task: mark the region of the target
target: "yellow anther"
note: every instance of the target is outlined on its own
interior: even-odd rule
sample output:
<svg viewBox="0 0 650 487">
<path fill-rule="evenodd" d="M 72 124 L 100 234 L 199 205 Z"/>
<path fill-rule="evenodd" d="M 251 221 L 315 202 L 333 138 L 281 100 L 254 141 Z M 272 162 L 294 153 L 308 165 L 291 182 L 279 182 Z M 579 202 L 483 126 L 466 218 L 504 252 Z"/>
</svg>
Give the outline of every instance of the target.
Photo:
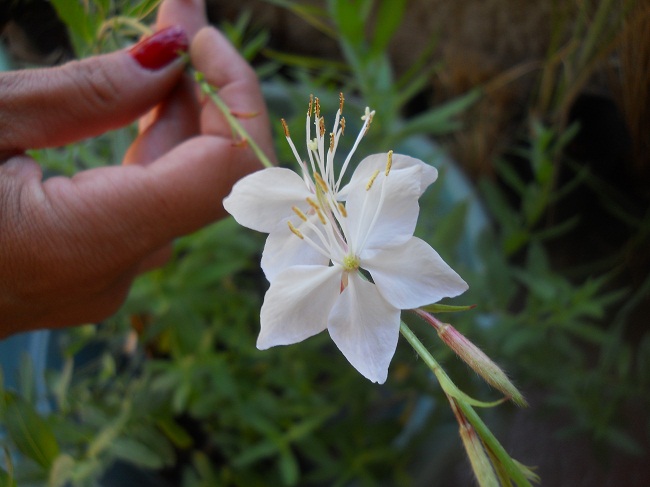
<svg viewBox="0 0 650 487">
<path fill-rule="evenodd" d="M 329 151 L 332 152 L 334 151 L 334 141 L 335 143 L 334 133 L 330 132 L 330 136 Z"/>
<path fill-rule="evenodd" d="M 285 137 L 290 138 L 290 134 L 288 126 L 284 118 L 282 118 L 281 121 L 282 125 L 285 135 Z"/>
<path fill-rule="evenodd" d="M 345 207 L 342 202 L 338 202 L 338 207 L 341 214 L 345 219 L 347 216 L 347 212 Z"/>
<path fill-rule="evenodd" d="M 314 102 L 315 114 L 317 118 L 320 118 L 320 105 L 319 98 L 317 97 L 315 97 Z"/>
<path fill-rule="evenodd" d="M 325 125 L 324 118 L 320 118 L 319 120 L 319 124 L 320 136 L 323 137 L 326 131 Z"/>
<path fill-rule="evenodd" d="M 327 225 L 327 221 L 323 213 L 319 207 L 317 210 L 316 208 L 316 213 L 320 221 L 323 225 Z"/>
<path fill-rule="evenodd" d="M 387 161 L 385 175 L 388 176 L 392 166 L 392 162 L 393 150 L 391 150 L 388 152 Z"/>
<path fill-rule="evenodd" d="M 310 93 L 309 102 L 307 116 L 310 117 L 311 117 L 313 111 L 314 101 L 314 95 Z"/>
<path fill-rule="evenodd" d="M 344 135 L 344 133 L 346 122 L 344 117 L 341 117 L 340 121 L 341 131 L 341 135 Z"/>
<path fill-rule="evenodd" d="M 297 206 L 293 206 L 292 209 L 301 220 L 306 221 L 307 221 L 307 217 L 306 216 Z"/>
<path fill-rule="evenodd" d="M 369 191 L 371 188 L 380 171 L 378 170 L 376 170 L 370 178 L 366 186 L 366 191 Z"/>
<path fill-rule="evenodd" d="M 316 182 L 324 193 L 327 193 L 329 189 L 327 185 L 322 177 L 319 173 L 315 172 L 314 173 L 314 178 Z"/>
<path fill-rule="evenodd" d="M 314 210 L 319 211 L 320 211 L 320 207 L 317 202 L 315 202 L 312 198 L 308 197 L 306 199 L 307 202 Z"/>
<path fill-rule="evenodd" d="M 315 201 L 308 197 L 309 198 L 306 198 L 307 203 L 313 208 L 322 224 L 326 225 L 327 221 L 319 205 Z"/>
<path fill-rule="evenodd" d="M 339 113 L 342 113 L 344 104 L 344 96 L 342 92 L 340 92 L 339 97 Z"/>
<path fill-rule="evenodd" d="M 297 229 L 295 227 L 289 220 L 287 223 L 289 228 L 293 234 L 294 233 L 297 236 L 302 240 L 304 239 L 304 235 Z"/>
</svg>

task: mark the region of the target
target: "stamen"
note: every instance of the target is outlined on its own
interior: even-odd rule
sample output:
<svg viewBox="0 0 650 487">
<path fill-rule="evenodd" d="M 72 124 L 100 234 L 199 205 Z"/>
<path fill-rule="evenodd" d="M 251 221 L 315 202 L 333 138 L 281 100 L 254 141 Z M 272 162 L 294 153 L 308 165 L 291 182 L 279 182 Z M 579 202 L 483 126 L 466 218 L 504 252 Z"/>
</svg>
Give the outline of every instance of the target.
<svg viewBox="0 0 650 487">
<path fill-rule="evenodd" d="M 387 163 L 386 165 L 385 176 L 388 176 L 392 166 L 392 162 L 393 150 L 390 150 L 388 153 Z"/>
<path fill-rule="evenodd" d="M 327 224 L 327 221 L 319 205 L 309 197 L 307 198 L 306 199 L 307 203 L 313 208 L 322 224 L 325 225 Z"/>
<path fill-rule="evenodd" d="M 366 107 L 365 112 L 365 113 L 361 118 L 361 120 L 366 121 L 364 133 L 363 131 L 364 136 L 365 135 L 369 129 L 371 123 L 375 114 L 374 110 L 370 111 L 369 107 Z"/>
<path fill-rule="evenodd" d="M 302 240 L 304 240 L 304 235 L 297 229 L 295 227 L 290 221 L 287 222 L 289 228 L 293 234 L 294 233 L 297 236 Z"/>
<path fill-rule="evenodd" d="M 344 104 L 344 96 L 342 92 L 340 92 L 339 97 L 339 112 L 342 113 Z"/>
<path fill-rule="evenodd" d="M 345 207 L 342 202 L 339 202 L 338 205 L 339 210 L 342 216 L 345 218 L 347 217 L 347 212 Z"/>
<path fill-rule="evenodd" d="M 319 98 L 317 97 L 315 97 L 314 101 L 314 105 L 316 118 L 320 118 L 320 105 Z"/>
<path fill-rule="evenodd" d="M 329 151 L 332 152 L 334 151 L 334 145 L 335 141 L 334 138 L 335 137 L 333 132 L 330 132 L 330 138 Z"/>
<path fill-rule="evenodd" d="M 312 198 L 308 197 L 307 196 L 306 200 L 309 205 L 316 211 L 320 211 L 320 207 Z"/>
<path fill-rule="evenodd" d="M 310 93 L 309 102 L 307 116 L 310 118 L 313 112 L 314 100 L 314 95 Z"/>
<path fill-rule="evenodd" d="M 306 222 L 307 221 L 307 217 L 297 206 L 293 206 L 292 209 L 300 219 Z"/>
<path fill-rule="evenodd" d="M 320 134 L 321 138 L 323 137 L 326 131 L 324 120 L 323 118 L 320 118 L 319 125 Z"/>
<path fill-rule="evenodd" d="M 344 135 L 345 126 L 346 124 L 345 119 L 343 116 L 340 121 L 341 131 L 341 135 Z"/>
<path fill-rule="evenodd" d="M 366 191 L 369 191 L 371 188 L 374 182 L 380 171 L 378 170 L 376 170 L 370 178 L 366 186 Z"/>
<path fill-rule="evenodd" d="M 290 134 L 288 126 L 284 118 L 282 118 L 281 121 L 282 125 L 285 135 L 285 137 L 290 138 Z"/>
<path fill-rule="evenodd" d="M 370 111 L 369 107 L 367 107 L 366 106 L 364 115 L 361 118 L 362 121 L 364 121 L 368 120 L 369 122 L 370 123 L 375 114 L 375 110 Z"/>
<path fill-rule="evenodd" d="M 327 185 L 321 175 L 317 172 L 314 173 L 314 178 L 316 182 L 320 187 L 324 193 L 328 193 L 329 189 Z"/>
</svg>

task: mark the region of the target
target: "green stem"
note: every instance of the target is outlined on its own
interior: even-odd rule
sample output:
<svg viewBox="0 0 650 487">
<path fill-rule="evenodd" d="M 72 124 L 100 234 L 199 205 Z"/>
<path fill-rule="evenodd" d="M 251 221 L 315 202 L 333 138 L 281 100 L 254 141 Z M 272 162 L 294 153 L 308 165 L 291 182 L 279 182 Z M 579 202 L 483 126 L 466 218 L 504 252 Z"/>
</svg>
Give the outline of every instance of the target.
<svg viewBox="0 0 650 487">
<path fill-rule="evenodd" d="M 235 133 L 252 149 L 256 156 L 263 165 L 268 168 L 275 167 L 269 159 L 240 123 L 237 118 L 233 115 L 230 109 L 217 93 L 217 88 L 211 85 L 205 80 L 204 75 L 200 72 L 194 70 L 194 78 L 199 85 L 203 93 L 205 93 L 223 114 L 229 124 Z"/>
<path fill-rule="evenodd" d="M 446 393 L 453 397 L 457 404 L 474 428 L 485 445 L 502 464 L 510 477 L 517 485 L 524 487 L 532 487 L 532 485 L 521 470 L 467 401 L 457 395 L 454 390 L 448 390 L 450 386 L 446 382 L 453 384 L 442 368 L 422 343 L 407 325 L 402 321 L 400 324 L 400 332 L 436 376 Z"/>
</svg>

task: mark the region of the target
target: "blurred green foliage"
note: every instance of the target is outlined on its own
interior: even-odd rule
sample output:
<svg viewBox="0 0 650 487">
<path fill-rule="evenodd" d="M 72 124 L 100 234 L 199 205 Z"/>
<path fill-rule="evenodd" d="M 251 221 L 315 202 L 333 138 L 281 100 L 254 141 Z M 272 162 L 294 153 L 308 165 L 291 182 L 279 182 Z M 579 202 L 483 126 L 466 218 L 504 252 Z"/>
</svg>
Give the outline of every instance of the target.
<svg viewBox="0 0 650 487">
<path fill-rule="evenodd" d="M 121 312 L 105 322 L 56 333 L 62 365 L 48 372 L 49 409 L 38 408 L 31 370 L 26 362 L 17 391 L 2 390 L 0 403 L 7 457 L 0 475 L 0 485 L 96 486 L 118 460 L 158 474 L 155 485 L 195 486 L 338 485 L 428 485 L 449 470 L 448 460 L 461 452 L 455 424 L 435 384 L 405 343 L 400 343 L 386 386 L 370 385 L 347 364 L 324 333 L 296 346 L 260 352 L 255 347 L 261 302 L 267 285 L 257 265 L 264 239 L 227 219 L 177 241 L 173 259 L 164 267 L 139 278 Z M 482 96 L 480 87 L 407 120 L 402 115 L 406 103 L 424 87 L 439 65 L 429 50 L 404 78 L 395 79 L 385 50 L 407 7 L 407 1 L 330 0 L 322 9 L 287 0 L 267 0 L 292 11 L 340 43 L 345 62 L 312 59 L 266 50 L 267 33 L 255 26 L 251 13 L 222 28 L 246 57 L 268 59 L 258 67 L 273 115 L 286 118 L 298 147 L 308 93 L 319 94 L 324 112 L 338 109 L 338 90 L 348 93 L 347 113 L 361 112 L 367 103 L 378 115 L 358 154 L 401 149 L 441 167 L 441 179 L 422 199 L 419 232 L 470 283 L 470 291 L 458 303 L 476 303 L 476 310 L 451 316 L 455 326 L 480 345 L 526 389 L 543 389 L 549 405 L 571 412 L 573 429 L 632 453 L 641 451 L 619 413 L 630 400 L 650 407 L 646 391 L 650 381 L 650 339 L 647 334 L 636 349 L 624 340 L 626 313 L 608 326 L 603 320 L 615 306 L 625 309 L 626 291 L 611 288 L 608 274 L 576 277 L 554 270 L 546 243 L 562 237 L 575 223 L 572 219 L 548 225 L 544 219 L 550 206 L 558 203 L 589 175 L 578 169 L 568 184 L 557 187 L 557 164 L 578 128 L 532 121 L 526 142 L 513 150 L 530 178 L 504 159 L 496 164 L 505 187 L 484 180 L 475 193 L 448 186 L 453 168 L 445 165 L 445 155 L 425 137 L 450 133 L 461 127 L 457 116 Z M 68 26 L 79 55 L 114 49 L 142 34 L 157 2 L 51 0 Z M 118 164 L 134 132 L 132 126 L 70 147 L 33 152 L 48 173 L 70 174 L 97 165 Z M 483 397 L 494 398 L 420 322 L 411 325 L 463 389 Z M 277 144 L 280 161 L 292 161 L 290 148 Z M 482 201 L 491 220 L 470 216 Z M 508 200 L 514 193 L 520 202 L 518 207 Z M 354 133 L 352 116 L 347 132 Z"/>
</svg>

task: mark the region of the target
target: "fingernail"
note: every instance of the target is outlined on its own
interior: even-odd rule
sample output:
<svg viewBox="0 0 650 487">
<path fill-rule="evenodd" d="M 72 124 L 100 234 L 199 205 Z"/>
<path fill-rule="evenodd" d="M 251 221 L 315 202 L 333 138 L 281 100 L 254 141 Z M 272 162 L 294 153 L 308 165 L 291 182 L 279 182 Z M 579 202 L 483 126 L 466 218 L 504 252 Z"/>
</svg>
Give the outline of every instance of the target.
<svg viewBox="0 0 650 487">
<path fill-rule="evenodd" d="M 185 31 L 180 27 L 176 26 L 172 26 L 161 30 L 142 40 L 129 49 L 129 52 L 138 63 L 143 67 L 147 69 L 154 70 L 160 69 L 169 64 L 180 56 L 181 53 L 187 52 L 189 45 L 189 40 Z"/>
</svg>

